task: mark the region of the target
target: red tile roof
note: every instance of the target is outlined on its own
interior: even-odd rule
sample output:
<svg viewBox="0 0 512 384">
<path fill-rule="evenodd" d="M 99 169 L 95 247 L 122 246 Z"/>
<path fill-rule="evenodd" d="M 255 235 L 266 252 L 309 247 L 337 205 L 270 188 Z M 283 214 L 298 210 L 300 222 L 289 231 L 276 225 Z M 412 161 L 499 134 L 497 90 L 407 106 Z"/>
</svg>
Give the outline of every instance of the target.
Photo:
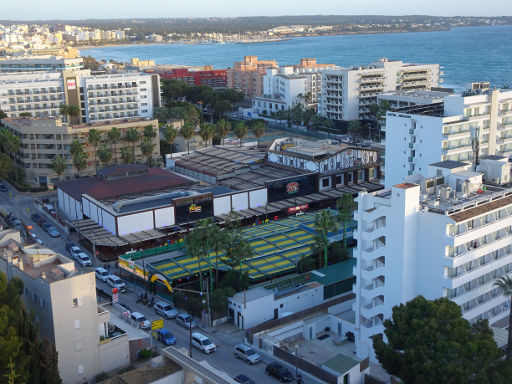
<svg viewBox="0 0 512 384">
<path fill-rule="evenodd" d="M 117 197 L 145 193 L 154 191 L 171 189 L 193 185 L 193 181 L 166 170 L 158 168 L 149 168 L 147 174 L 133 176 L 109 180 L 105 180 L 97 176 L 65 181 L 59 184 L 59 189 L 68 194 L 78 201 L 81 201 L 81 195 L 86 194 L 98 200 L 102 200 Z"/>
</svg>

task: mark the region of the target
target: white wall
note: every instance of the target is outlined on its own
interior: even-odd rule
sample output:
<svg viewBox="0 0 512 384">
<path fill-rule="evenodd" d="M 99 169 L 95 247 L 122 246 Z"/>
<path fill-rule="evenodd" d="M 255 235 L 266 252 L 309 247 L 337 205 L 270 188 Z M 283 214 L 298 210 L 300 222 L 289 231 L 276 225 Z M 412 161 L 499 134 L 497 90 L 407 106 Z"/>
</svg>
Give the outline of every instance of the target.
<svg viewBox="0 0 512 384">
<path fill-rule="evenodd" d="M 171 226 L 175 224 L 175 222 L 174 207 L 166 207 L 168 208 L 164 208 L 156 210 L 155 211 L 155 228 L 159 228 Z"/>
<path fill-rule="evenodd" d="M 65 216 L 72 221 L 78 220 L 82 220 L 83 218 L 82 212 L 81 203 L 77 201 L 71 196 L 60 189 L 58 189 L 58 205 L 61 215 L 63 212 Z"/>
<path fill-rule="evenodd" d="M 216 216 L 228 213 L 231 211 L 231 198 L 229 194 L 228 196 L 214 197 L 213 201 L 214 215 L 215 216 Z"/>
<path fill-rule="evenodd" d="M 130 215 L 122 216 L 117 217 L 118 228 L 118 235 L 121 235 L 133 233 L 151 229 L 154 229 L 153 220 L 153 211 L 149 211 L 147 212 L 143 212 Z"/>
<path fill-rule="evenodd" d="M 250 209 L 251 208 L 255 208 L 259 206 L 265 206 L 267 203 L 267 190 L 266 188 L 258 190 L 252 191 L 249 192 Z"/>
<path fill-rule="evenodd" d="M 234 211 L 243 210 L 248 208 L 248 197 L 247 192 L 243 192 L 245 193 L 241 193 L 232 195 L 232 208 Z"/>
<path fill-rule="evenodd" d="M 102 217 L 103 227 L 113 234 L 115 235 L 116 233 L 116 221 L 114 216 L 110 214 L 103 210 L 102 209 L 101 215 Z"/>
</svg>

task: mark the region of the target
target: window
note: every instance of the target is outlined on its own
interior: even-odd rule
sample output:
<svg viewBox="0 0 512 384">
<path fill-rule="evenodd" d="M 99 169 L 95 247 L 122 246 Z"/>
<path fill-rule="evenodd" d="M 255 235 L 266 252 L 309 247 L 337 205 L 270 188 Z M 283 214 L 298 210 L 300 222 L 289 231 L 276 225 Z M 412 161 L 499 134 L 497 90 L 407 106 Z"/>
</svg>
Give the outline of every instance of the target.
<svg viewBox="0 0 512 384">
<path fill-rule="evenodd" d="M 80 329 L 80 320 L 75 320 L 74 323 L 74 328 L 76 329 Z"/>
<path fill-rule="evenodd" d="M 81 349 L 81 343 L 82 342 L 78 341 L 77 340 L 75 350 L 78 351 L 82 350 Z"/>
<path fill-rule="evenodd" d="M 79 299 L 77 298 L 73 298 L 73 307 L 75 308 L 79 306 Z"/>
<path fill-rule="evenodd" d="M 84 373 L 84 367 L 81 363 L 79 366 L 78 364 L 78 373 L 79 375 Z"/>
<path fill-rule="evenodd" d="M 331 179 L 328 177 L 324 178 L 322 178 L 321 181 L 321 188 L 329 188 L 331 185 Z"/>
<path fill-rule="evenodd" d="M 339 185 L 343 183 L 343 179 L 342 175 L 336 175 L 335 181 L 336 185 Z"/>
<path fill-rule="evenodd" d="M 364 180 L 364 170 L 359 170 L 357 175 L 358 179 L 358 181 L 360 181 Z"/>
</svg>

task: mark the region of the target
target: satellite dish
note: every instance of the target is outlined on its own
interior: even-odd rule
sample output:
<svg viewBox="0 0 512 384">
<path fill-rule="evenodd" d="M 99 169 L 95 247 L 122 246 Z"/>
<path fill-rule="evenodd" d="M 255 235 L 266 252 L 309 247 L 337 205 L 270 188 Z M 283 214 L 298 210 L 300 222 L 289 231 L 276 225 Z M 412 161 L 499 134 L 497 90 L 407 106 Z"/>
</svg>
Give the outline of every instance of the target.
<svg viewBox="0 0 512 384">
<path fill-rule="evenodd" d="M 311 161 L 307 161 L 305 165 L 306 169 L 309 171 L 313 172 L 318 170 L 318 165 L 315 163 Z"/>
<path fill-rule="evenodd" d="M 276 154 L 273 153 L 269 153 L 268 156 L 268 160 L 272 162 L 277 162 L 278 158 Z"/>
</svg>

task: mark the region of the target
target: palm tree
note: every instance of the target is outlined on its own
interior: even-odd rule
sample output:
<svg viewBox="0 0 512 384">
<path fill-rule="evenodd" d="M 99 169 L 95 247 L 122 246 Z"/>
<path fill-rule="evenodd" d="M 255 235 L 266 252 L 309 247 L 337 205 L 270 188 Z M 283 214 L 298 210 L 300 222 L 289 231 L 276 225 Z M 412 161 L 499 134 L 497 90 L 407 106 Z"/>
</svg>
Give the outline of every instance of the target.
<svg viewBox="0 0 512 384">
<path fill-rule="evenodd" d="M 145 138 L 149 138 L 151 139 L 157 136 L 157 133 L 153 125 L 149 125 L 145 126 L 143 131 L 143 135 Z"/>
<path fill-rule="evenodd" d="M 57 155 L 53 157 L 52 162 L 52 168 L 54 172 L 58 175 L 60 182 L 61 176 L 63 174 L 67 167 L 66 163 L 64 159 L 61 155 Z"/>
<path fill-rule="evenodd" d="M 260 122 L 259 120 L 255 122 L 252 129 L 253 131 L 254 136 L 257 138 L 257 144 L 259 148 L 260 142 L 260 138 L 265 132 L 265 125 L 261 120 Z"/>
<path fill-rule="evenodd" d="M 87 167 L 87 159 L 88 157 L 86 153 L 80 152 L 82 153 L 78 153 L 73 156 L 73 164 L 77 172 L 78 176 L 80 176 L 80 172 Z"/>
<path fill-rule="evenodd" d="M 6 179 L 12 171 L 13 169 L 13 164 L 12 160 L 8 154 L 4 153 L 0 153 L 0 177 Z"/>
<path fill-rule="evenodd" d="M 254 256 L 254 252 L 249 243 L 236 232 L 233 232 L 229 237 L 229 241 L 226 247 L 226 257 L 229 261 L 229 263 L 233 268 L 237 266 L 239 267 L 240 280 L 242 283 L 242 265 L 245 260 L 250 258 Z"/>
<path fill-rule="evenodd" d="M 186 123 L 181 127 L 180 132 L 183 137 L 187 142 L 187 151 L 188 155 L 190 153 L 189 148 L 190 139 L 193 137 L 194 133 L 194 128 L 192 124 L 190 123 Z"/>
<path fill-rule="evenodd" d="M 59 113 L 64 116 L 66 116 L 67 121 L 70 125 L 71 124 L 70 117 L 74 117 L 79 115 L 80 113 L 80 109 L 79 107 L 75 105 L 71 105 L 61 104 L 59 107 Z"/>
<path fill-rule="evenodd" d="M 203 278 L 202 273 L 202 268 L 201 264 L 202 258 L 202 245 L 201 240 L 199 237 L 199 232 L 193 229 L 185 238 L 184 243 L 187 254 L 194 258 L 198 258 L 199 275 L 200 291 L 203 292 L 202 282 Z"/>
<path fill-rule="evenodd" d="M 132 144 L 132 161 L 135 162 L 135 144 L 139 139 L 140 135 L 138 130 L 134 127 L 132 127 L 127 130 L 125 134 L 125 139 Z"/>
<path fill-rule="evenodd" d="M 74 139 L 76 140 L 73 140 L 70 146 L 70 152 L 72 156 L 74 156 L 78 154 L 83 152 L 82 145 L 82 143 L 78 140 Z"/>
<path fill-rule="evenodd" d="M 510 298 L 509 318 L 508 335 L 508 342 L 506 352 L 506 356 L 507 360 L 512 360 L 512 281 L 511 277 L 505 274 L 496 280 L 493 285 L 498 287 L 503 290 L 503 295 Z"/>
<path fill-rule="evenodd" d="M 346 193 L 340 198 L 336 200 L 336 205 L 339 214 L 338 217 L 339 222 L 343 224 L 343 240 L 345 249 L 347 249 L 346 229 L 351 218 L 352 220 L 353 212 L 356 208 L 356 203 L 354 202 L 353 195 L 349 193 Z"/>
<path fill-rule="evenodd" d="M 97 170 L 97 147 L 101 140 L 101 133 L 96 129 L 90 129 L 88 133 L 88 142 L 93 145 L 94 149 L 94 158 L 95 170 Z"/>
<path fill-rule="evenodd" d="M 176 139 L 179 133 L 177 129 L 176 129 L 171 125 L 166 125 L 164 129 L 163 135 L 165 140 L 169 145 L 170 147 L 170 152 L 171 158 L 172 160 L 173 148 L 173 143 Z"/>
<path fill-rule="evenodd" d="M 222 145 L 224 145 L 224 141 L 231 129 L 231 123 L 227 120 L 222 119 L 217 122 L 216 126 L 216 130 L 217 134 L 222 140 Z"/>
<path fill-rule="evenodd" d="M 147 157 L 147 162 L 149 168 L 150 165 L 151 155 L 156 144 L 148 137 L 144 137 L 143 141 L 140 144 L 140 148 L 143 155 Z"/>
<path fill-rule="evenodd" d="M 218 226 L 212 226 L 210 234 L 210 243 L 215 253 L 215 269 L 216 277 L 215 279 L 216 283 L 216 287 L 218 287 L 219 279 L 218 267 L 219 257 L 219 253 L 224 250 L 229 242 L 229 233 L 227 230 L 219 228 Z"/>
<path fill-rule="evenodd" d="M 116 146 L 117 142 L 121 137 L 121 132 L 118 128 L 114 127 L 109 131 L 107 133 L 107 137 L 109 141 L 111 146 L 114 163 L 117 163 L 117 158 L 115 144 Z"/>
<path fill-rule="evenodd" d="M 234 132 L 237 137 L 238 139 L 239 137 L 240 144 L 240 148 L 242 145 L 242 141 L 246 136 L 248 132 L 248 127 L 242 122 L 240 122 L 235 125 Z"/>
<path fill-rule="evenodd" d="M 107 147 L 107 145 L 105 144 L 98 148 L 98 155 L 100 160 L 104 167 L 108 166 L 112 159 L 113 155 L 113 153 L 112 148 Z"/>
<path fill-rule="evenodd" d="M 212 125 L 213 124 L 206 122 L 202 123 L 201 123 L 200 127 L 199 134 L 203 141 L 205 145 L 205 149 L 208 145 L 208 139 L 209 141 Z"/>
<path fill-rule="evenodd" d="M 324 210 L 315 215 L 314 227 L 316 231 L 316 235 L 315 240 L 317 244 L 319 251 L 323 249 L 324 257 L 324 266 L 326 267 L 328 264 L 327 250 L 328 248 L 328 241 L 327 237 L 328 233 L 333 231 L 337 229 L 336 220 L 329 210 Z M 321 264 L 319 261 L 319 267 Z"/>
<path fill-rule="evenodd" d="M 357 136 L 361 129 L 361 125 L 359 121 L 357 120 L 353 120 L 349 122 L 347 130 L 352 136 L 352 140 L 355 142 Z"/>
<path fill-rule="evenodd" d="M 133 152 L 131 146 L 125 146 L 120 149 L 121 156 L 121 160 L 126 164 L 130 164 L 134 163 Z"/>
<path fill-rule="evenodd" d="M 3 151 L 9 155 L 12 160 L 11 164 L 14 169 L 15 176 L 15 180 L 18 182 L 17 162 L 16 158 L 16 154 L 19 150 L 21 146 L 21 141 L 20 137 L 14 134 L 10 131 L 6 129 L 2 129 L 0 138 Z"/>
</svg>

